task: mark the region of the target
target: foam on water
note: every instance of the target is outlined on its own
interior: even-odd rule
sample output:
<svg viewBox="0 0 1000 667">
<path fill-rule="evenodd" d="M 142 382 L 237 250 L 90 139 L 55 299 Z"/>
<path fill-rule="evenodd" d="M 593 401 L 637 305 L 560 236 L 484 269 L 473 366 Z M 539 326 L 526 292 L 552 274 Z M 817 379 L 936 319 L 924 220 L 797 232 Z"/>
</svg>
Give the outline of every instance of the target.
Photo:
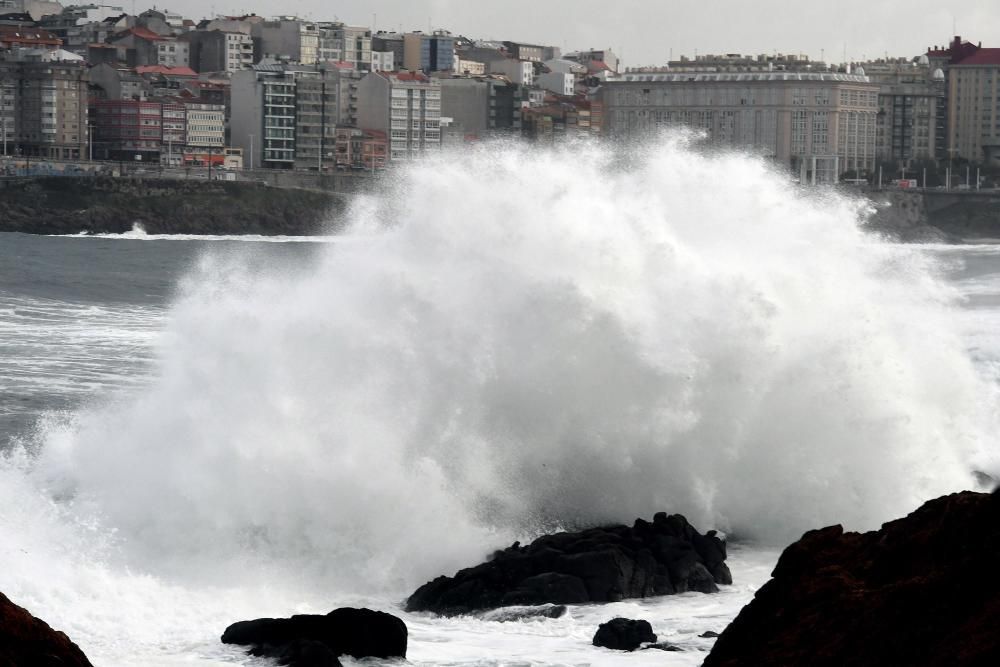
<svg viewBox="0 0 1000 667">
<path fill-rule="evenodd" d="M 388 194 L 358 200 L 352 213 L 358 242 L 331 244 L 309 269 L 252 271 L 237 258 L 209 254 L 187 279 L 169 314 L 149 386 L 41 425 L 28 453 L 11 454 L 0 473 L 0 519 L 11 538 L 2 547 L 14 565 L 0 570 L 0 588 L 113 665 L 157 652 L 227 659 L 213 639 L 231 619 L 329 608 L 355 594 L 387 606 L 424 580 L 479 560 L 488 550 L 548 527 L 629 520 L 663 510 L 684 512 L 697 526 L 777 545 L 830 522 L 864 530 L 910 511 L 925 499 L 972 485 L 971 468 L 995 470 L 996 388 L 975 371 L 956 323 L 957 295 L 926 251 L 875 244 L 856 228 L 857 202 L 798 191 L 757 161 L 737 155 L 704 156 L 675 140 L 626 157 L 591 145 L 549 152 L 493 145 L 403 171 Z M 454 650 L 454 664 L 471 664 L 461 647 L 435 653 L 433 633 L 416 621 L 414 657 L 438 665 Z M 588 613 L 565 637 L 593 631 Z M 559 642 L 539 663 L 561 663 Z"/>
<path fill-rule="evenodd" d="M 188 234 L 149 234 L 141 223 L 134 223 L 131 231 L 120 233 L 94 233 L 82 232 L 75 234 L 57 236 L 80 238 L 109 239 L 149 241 L 209 241 L 262 242 L 284 243 L 293 242 L 316 243 L 327 243 L 339 241 L 340 237 L 334 236 L 312 235 L 308 236 L 248 234 L 244 235 Z"/>
</svg>

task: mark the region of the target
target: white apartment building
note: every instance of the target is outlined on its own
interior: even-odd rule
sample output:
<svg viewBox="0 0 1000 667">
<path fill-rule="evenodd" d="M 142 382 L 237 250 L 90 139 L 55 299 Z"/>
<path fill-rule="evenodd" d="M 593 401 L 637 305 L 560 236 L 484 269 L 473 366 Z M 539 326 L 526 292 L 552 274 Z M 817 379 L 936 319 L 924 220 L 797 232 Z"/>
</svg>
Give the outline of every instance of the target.
<svg viewBox="0 0 1000 667">
<path fill-rule="evenodd" d="M 535 84 L 534 64 L 530 61 L 524 61 L 511 58 L 507 58 L 500 60 L 495 60 L 489 63 L 490 73 L 501 74 L 509 78 L 512 82 L 529 87 Z"/>
<path fill-rule="evenodd" d="M 389 139 L 389 157 L 393 162 L 417 158 L 426 152 L 439 150 L 441 145 L 441 90 L 439 81 L 418 73 L 392 73 L 380 72 L 368 74 L 358 85 L 358 126 L 364 129 L 385 131 Z"/>
<path fill-rule="evenodd" d="M 701 129 L 710 143 L 754 152 L 787 165 L 806 179 L 833 182 L 845 171 L 869 172 L 874 169 L 876 153 L 876 118 L 879 110 L 878 89 L 865 75 L 821 72 L 764 72 L 742 73 L 688 72 L 682 73 L 630 73 L 608 78 L 602 89 L 607 134 L 620 138 L 636 138 L 677 125 Z"/>
<path fill-rule="evenodd" d="M 258 62 L 265 58 L 273 58 L 277 60 L 286 60 L 305 65 L 312 65 L 319 61 L 319 31 L 316 24 L 290 17 L 283 17 L 278 19 L 252 24 L 252 34 L 254 41 L 255 61 Z"/>
<path fill-rule="evenodd" d="M 537 77 L 537 83 L 541 88 L 560 95 L 572 96 L 575 91 L 575 85 L 576 79 L 575 75 L 571 73 L 553 72 L 544 73 Z"/>
<path fill-rule="evenodd" d="M 391 51 L 371 51 L 371 66 L 370 71 L 375 72 L 388 72 L 395 71 L 394 58 L 394 53 Z"/>
<path fill-rule="evenodd" d="M 186 144 L 190 147 L 221 150 L 225 143 L 225 107 L 221 105 L 198 103 L 185 103 L 186 113 L 187 133 Z"/>
</svg>

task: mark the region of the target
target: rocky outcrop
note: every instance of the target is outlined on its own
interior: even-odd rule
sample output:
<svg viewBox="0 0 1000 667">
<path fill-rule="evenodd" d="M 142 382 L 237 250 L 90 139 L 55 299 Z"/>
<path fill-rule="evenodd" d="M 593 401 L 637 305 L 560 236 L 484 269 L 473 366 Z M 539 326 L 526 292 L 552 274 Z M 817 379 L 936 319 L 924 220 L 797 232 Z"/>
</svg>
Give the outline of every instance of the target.
<svg viewBox="0 0 1000 667">
<path fill-rule="evenodd" d="M 644 620 L 635 620 L 618 617 L 600 625 L 592 641 L 593 645 L 617 650 L 632 651 L 637 649 L 644 643 L 653 643 L 657 642 L 657 636 L 653 633 L 650 623 Z"/>
<path fill-rule="evenodd" d="M 360 658 L 370 657 L 383 658 L 406 658 L 408 632 L 404 621 L 390 614 L 366 609 L 341 608 L 324 615 L 296 615 L 286 619 L 265 618 L 235 623 L 227 628 L 221 638 L 222 643 L 250 646 L 252 655 L 276 658 L 283 664 L 301 667 L 323 667 L 341 664 L 337 658 L 344 655 Z"/>
<path fill-rule="evenodd" d="M 306 235 L 335 231 L 342 226 L 341 215 L 345 207 L 344 197 L 333 193 L 269 187 L 257 183 L 243 182 L 113 178 L 109 177 L 78 178 L 53 176 L 0 181 L 0 231 L 41 234 L 124 233 L 139 223 L 149 234 L 227 234 Z"/>
<path fill-rule="evenodd" d="M 477 566 L 460 571 L 453 577 L 442 576 L 422 586 L 410 596 L 406 605 L 407 611 L 428 611 L 448 615 L 463 614 L 485 609 L 516 605 L 563 604 L 613 601 L 693 591 L 706 593 L 717 592 L 717 584 L 730 584 L 732 580 L 726 563 L 726 544 L 713 530 L 702 536 L 681 516 L 658 513 L 651 523 L 638 518 L 632 527 L 621 525 L 544 536 L 525 546 L 516 543 L 507 549 L 495 552 L 490 560 Z"/>
<path fill-rule="evenodd" d="M 23 608 L 11 602 L 7 597 L 0 593 L 0 667 L 92 667 L 90 662 L 78 646 L 74 643 L 62 632 L 54 630 L 43 621 L 35 617 Z"/>
<path fill-rule="evenodd" d="M 879 530 L 866 533 L 844 532 L 840 525 L 811 531 L 783 552 L 770 580 L 721 635 L 703 667 L 764 666 L 768 665 L 824 667 L 905 665 L 913 667 L 1000 665 L 1000 582 L 992 573 L 1000 559 L 1000 495 L 963 492 L 930 501 L 909 516 L 886 524 Z"/>
</svg>

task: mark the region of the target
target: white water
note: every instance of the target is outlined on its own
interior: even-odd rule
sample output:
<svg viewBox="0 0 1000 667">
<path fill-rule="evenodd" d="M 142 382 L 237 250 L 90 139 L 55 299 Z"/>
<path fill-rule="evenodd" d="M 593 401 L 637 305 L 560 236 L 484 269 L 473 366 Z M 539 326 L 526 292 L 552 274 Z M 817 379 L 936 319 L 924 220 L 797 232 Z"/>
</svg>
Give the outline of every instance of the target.
<svg viewBox="0 0 1000 667">
<path fill-rule="evenodd" d="M 387 608 L 428 578 L 480 560 L 489 550 L 547 527 L 633 518 L 664 510 L 684 512 L 702 531 L 712 527 L 767 544 L 782 545 L 809 528 L 835 523 L 867 530 L 945 492 L 971 487 L 971 468 L 995 471 L 996 391 L 969 359 L 958 313 L 958 291 L 939 277 L 937 264 L 925 250 L 877 244 L 856 230 L 854 202 L 802 195 L 755 161 L 736 156 L 705 157 L 671 144 L 622 161 L 591 146 L 553 154 L 494 147 L 415 168 L 400 178 L 392 195 L 360 201 L 354 211 L 356 243 L 331 243 L 315 266 L 251 272 L 239 258 L 209 255 L 187 280 L 156 345 L 155 373 L 145 387 L 41 424 L 30 455 L 12 456 L 0 471 L 1 590 L 74 638 L 98 664 L 143 664 L 184 659 L 236 660 L 215 638 L 234 619 L 328 609 L 355 602 Z M 436 621 L 411 617 L 411 657 L 423 664 L 610 664 L 614 657 L 586 646 L 596 624 L 619 606 L 574 609 L 569 620 L 502 627 L 476 620 Z M 656 630 L 698 649 L 695 633 L 720 629 L 763 579 L 774 551 L 752 551 L 735 562 L 737 585 L 716 598 L 695 595 L 620 606 L 652 619 Z M 655 653 L 628 663 L 697 664 L 704 655 Z"/>
<path fill-rule="evenodd" d="M 186 234 L 149 234 L 141 223 L 134 223 L 130 231 L 122 233 L 91 233 L 83 232 L 76 234 L 62 236 L 70 237 L 102 239 L 141 240 L 174 241 L 235 241 L 259 243 L 264 242 L 286 243 L 291 242 L 318 243 L 339 241 L 341 237 L 316 235 L 307 236 L 250 234 L 242 235 Z"/>
</svg>

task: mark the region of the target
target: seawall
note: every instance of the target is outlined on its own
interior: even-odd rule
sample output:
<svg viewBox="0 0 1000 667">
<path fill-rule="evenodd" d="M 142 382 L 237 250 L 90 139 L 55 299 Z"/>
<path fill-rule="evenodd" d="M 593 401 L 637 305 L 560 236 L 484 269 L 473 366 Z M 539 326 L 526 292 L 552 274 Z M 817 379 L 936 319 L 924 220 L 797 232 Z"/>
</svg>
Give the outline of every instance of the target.
<svg viewBox="0 0 1000 667">
<path fill-rule="evenodd" d="M 876 210 L 868 222 L 869 228 L 903 241 L 912 242 L 940 242 L 967 243 L 1000 241 L 1000 191 L 957 191 L 931 190 L 921 191 L 887 190 L 867 193 Z"/>
<path fill-rule="evenodd" d="M 0 179 L 0 231 L 46 234 L 101 233 L 123 233 L 139 222 L 150 234 L 226 234 L 305 235 L 336 231 L 342 227 L 347 195 L 314 190 L 272 187 L 261 183 L 241 182 L 101 177 L 72 178 L 52 176 Z"/>
</svg>

